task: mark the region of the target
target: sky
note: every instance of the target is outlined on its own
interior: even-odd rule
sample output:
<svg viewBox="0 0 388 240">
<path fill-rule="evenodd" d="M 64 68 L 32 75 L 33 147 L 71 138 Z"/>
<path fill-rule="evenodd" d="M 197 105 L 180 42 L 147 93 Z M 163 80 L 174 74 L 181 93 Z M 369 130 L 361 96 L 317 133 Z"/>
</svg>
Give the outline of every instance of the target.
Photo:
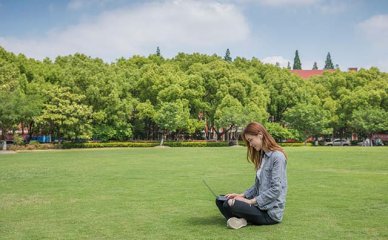
<svg viewBox="0 0 388 240">
<path fill-rule="evenodd" d="M 78 52 L 110 62 L 122 57 L 127 58 L 136 55 L 148 56 L 155 53 L 158 45 L 163 56 L 170 59 L 180 52 L 189 53 L 195 52 L 225 56 L 226 49 L 230 49 L 232 59 L 238 56 L 250 59 L 254 57 L 266 63 L 278 63 L 285 67 L 289 61 L 291 66 L 297 49 L 304 69 L 312 69 L 313 63 L 317 62 L 319 69 L 323 68 L 326 57 L 329 51 L 334 65 L 338 64 L 340 68 L 345 71 L 350 67 L 365 68 L 376 66 L 382 71 L 388 72 L 388 0 L 382 0 L 209 0 L 54 0 L 0 0 L 0 46 L 11 52 L 24 54 L 29 57 L 41 60 L 46 57 L 53 59 L 60 55 L 68 55 Z"/>
</svg>

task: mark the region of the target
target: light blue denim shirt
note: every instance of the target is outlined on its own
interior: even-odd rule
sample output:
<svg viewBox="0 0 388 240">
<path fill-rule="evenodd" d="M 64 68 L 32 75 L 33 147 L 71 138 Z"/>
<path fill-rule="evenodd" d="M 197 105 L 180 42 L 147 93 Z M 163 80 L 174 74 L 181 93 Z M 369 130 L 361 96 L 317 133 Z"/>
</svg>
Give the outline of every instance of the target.
<svg viewBox="0 0 388 240">
<path fill-rule="evenodd" d="M 269 151 L 264 154 L 265 161 L 263 163 L 261 171 L 260 178 L 257 178 L 255 173 L 255 181 L 254 185 L 244 192 L 244 196 L 248 199 L 256 198 L 256 205 L 259 209 L 267 211 L 268 215 L 274 220 L 278 222 L 282 221 L 286 201 L 287 187 L 287 179 L 286 168 L 287 162 L 285 157 L 283 153 L 279 151 Z"/>
</svg>

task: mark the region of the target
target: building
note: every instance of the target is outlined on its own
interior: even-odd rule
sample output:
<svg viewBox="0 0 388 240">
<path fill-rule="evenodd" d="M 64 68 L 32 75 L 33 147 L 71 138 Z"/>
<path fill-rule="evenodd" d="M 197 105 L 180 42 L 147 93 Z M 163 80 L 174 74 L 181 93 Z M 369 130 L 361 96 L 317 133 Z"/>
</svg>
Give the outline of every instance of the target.
<svg viewBox="0 0 388 240">
<path fill-rule="evenodd" d="M 313 76 L 322 76 L 325 71 L 328 72 L 334 72 L 337 70 L 333 69 L 328 69 L 324 70 L 291 70 L 289 71 L 295 74 L 304 79 L 307 79 Z M 357 72 L 358 70 L 358 68 L 356 67 L 351 67 L 347 69 L 349 70 L 347 71 L 352 72 Z"/>
<path fill-rule="evenodd" d="M 304 79 L 305 79 L 309 78 L 313 76 L 317 76 L 324 75 L 322 74 L 326 71 L 329 72 L 333 72 L 336 70 L 331 69 L 329 70 L 289 70 L 293 73 Z"/>
</svg>

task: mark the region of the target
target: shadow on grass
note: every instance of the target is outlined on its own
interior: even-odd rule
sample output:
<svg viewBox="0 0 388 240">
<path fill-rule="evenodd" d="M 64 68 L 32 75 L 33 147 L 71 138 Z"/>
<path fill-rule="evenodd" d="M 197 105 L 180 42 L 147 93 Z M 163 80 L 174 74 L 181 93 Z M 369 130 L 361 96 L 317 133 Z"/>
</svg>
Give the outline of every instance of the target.
<svg viewBox="0 0 388 240">
<path fill-rule="evenodd" d="M 223 217 L 219 216 L 209 216 L 205 217 L 192 217 L 187 219 L 186 223 L 192 226 L 194 225 L 198 226 L 201 225 L 212 226 L 210 225 L 217 226 L 225 226 L 226 222 L 226 221 Z"/>
</svg>

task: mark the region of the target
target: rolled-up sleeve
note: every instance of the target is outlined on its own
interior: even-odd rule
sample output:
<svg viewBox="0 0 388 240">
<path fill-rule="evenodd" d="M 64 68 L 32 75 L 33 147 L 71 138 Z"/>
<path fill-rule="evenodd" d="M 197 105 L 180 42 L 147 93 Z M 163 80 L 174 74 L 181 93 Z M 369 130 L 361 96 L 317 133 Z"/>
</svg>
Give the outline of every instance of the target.
<svg viewBox="0 0 388 240">
<path fill-rule="evenodd" d="M 252 186 L 244 192 L 244 194 L 245 198 L 250 199 L 254 197 L 256 192 L 255 189 L 255 184 Z"/>
</svg>

